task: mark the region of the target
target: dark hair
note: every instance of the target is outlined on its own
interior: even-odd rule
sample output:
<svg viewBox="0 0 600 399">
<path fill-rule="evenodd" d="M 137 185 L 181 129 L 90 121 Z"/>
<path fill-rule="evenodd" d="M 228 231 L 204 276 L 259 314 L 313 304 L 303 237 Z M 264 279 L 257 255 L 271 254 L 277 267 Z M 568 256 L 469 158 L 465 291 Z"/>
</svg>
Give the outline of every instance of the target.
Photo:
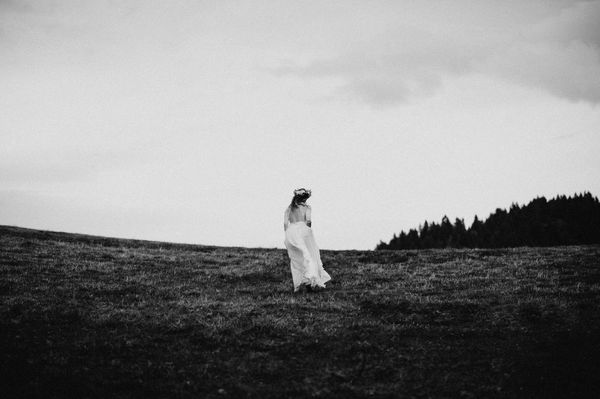
<svg viewBox="0 0 600 399">
<path fill-rule="evenodd" d="M 293 197 L 290 206 L 290 208 L 297 208 L 299 204 L 304 202 L 310 197 L 310 193 L 305 192 L 301 192 L 303 193 L 295 194 Z"/>
</svg>

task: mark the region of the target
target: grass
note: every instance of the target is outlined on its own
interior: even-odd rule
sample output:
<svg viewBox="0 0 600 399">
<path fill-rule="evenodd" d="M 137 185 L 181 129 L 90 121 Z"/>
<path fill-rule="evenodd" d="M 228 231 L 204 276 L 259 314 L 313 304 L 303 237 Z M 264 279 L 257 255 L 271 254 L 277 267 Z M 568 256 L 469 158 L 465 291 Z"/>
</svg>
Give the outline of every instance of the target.
<svg viewBox="0 0 600 399">
<path fill-rule="evenodd" d="M 413 398 L 600 397 L 600 250 L 599 246 L 479 250 L 363 251 L 322 251 L 324 266 L 334 279 L 326 290 L 310 294 L 293 294 L 287 253 L 283 250 L 194 246 L 56 233 L 2 226 L 0 232 L 0 390 L 2 397 L 77 398 L 280 398 L 284 397 L 375 398 Z"/>
</svg>

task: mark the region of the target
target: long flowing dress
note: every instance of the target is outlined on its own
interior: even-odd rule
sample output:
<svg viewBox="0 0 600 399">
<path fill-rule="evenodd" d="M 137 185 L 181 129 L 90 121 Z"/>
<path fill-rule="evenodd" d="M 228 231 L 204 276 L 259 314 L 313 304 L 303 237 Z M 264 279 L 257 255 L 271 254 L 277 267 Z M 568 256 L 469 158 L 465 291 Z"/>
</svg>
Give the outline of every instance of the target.
<svg viewBox="0 0 600 399">
<path fill-rule="evenodd" d="M 294 292 L 297 292 L 303 284 L 313 287 L 318 286 L 325 287 L 325 283 L 332 279 L 324 269 L 320 256 L 319 249 L 316 243 L 312 229 L 307 224 L 310 220 L 311 215 L 310 207 L 304 205 L 303 220 L 298 220 L 298 211 L 293 217 L 289 206 L 286 210 L 284 218 L 285 236 L 284 242 L 290 259 L 290 263 Z"/>
</svg>

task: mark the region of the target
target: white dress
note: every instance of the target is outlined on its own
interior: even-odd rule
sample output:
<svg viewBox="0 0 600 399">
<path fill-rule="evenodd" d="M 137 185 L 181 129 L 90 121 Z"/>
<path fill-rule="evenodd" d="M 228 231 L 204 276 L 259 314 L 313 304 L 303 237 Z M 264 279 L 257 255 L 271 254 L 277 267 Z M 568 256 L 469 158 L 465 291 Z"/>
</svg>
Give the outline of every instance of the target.
<svg viewBox="0 0 600 399">
<path fill-rule="evenodd" d="M 305 208 L 300 210 L 304 220 L 298 220 L 298 210 L 291 211 L 289 207 L 286 210 L 284 218 L 285 236 L 285 245 L 287 249 L 290 260 L 290 264 L 294 289 L 295 293 L 303 283 L 312 287 L 318 286 L 325 287 L 325 283 L 332 279 L 330 276 L 323 268 L 318 247 L 315 240 L 312 229 L 306 224 L 310 221 L 311 211 L 309 206 L 304 205 Z"/>
</svg>

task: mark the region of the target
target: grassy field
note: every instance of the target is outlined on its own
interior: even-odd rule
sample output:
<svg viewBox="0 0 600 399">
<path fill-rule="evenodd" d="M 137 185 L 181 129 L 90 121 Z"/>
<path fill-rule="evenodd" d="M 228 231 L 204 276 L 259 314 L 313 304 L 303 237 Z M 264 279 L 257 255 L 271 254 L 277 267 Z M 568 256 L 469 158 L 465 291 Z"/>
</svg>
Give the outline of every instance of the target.
<svg viewBox="0 0 600 399">
<path fill-rule="evenodd" d="M 179 398 L 388 397 L 407 398 L 600 397 L 600 246 L 482 250 L 358 251 L 322 251 L 324 266 L 334 279 L 324 292 L 293 294 L 287 253 L 283 250 L 194 246 L 47 232 L 0 226 L 0 391 L 3 398 L 21 397 L 126 398 Z"/>
</svg>

